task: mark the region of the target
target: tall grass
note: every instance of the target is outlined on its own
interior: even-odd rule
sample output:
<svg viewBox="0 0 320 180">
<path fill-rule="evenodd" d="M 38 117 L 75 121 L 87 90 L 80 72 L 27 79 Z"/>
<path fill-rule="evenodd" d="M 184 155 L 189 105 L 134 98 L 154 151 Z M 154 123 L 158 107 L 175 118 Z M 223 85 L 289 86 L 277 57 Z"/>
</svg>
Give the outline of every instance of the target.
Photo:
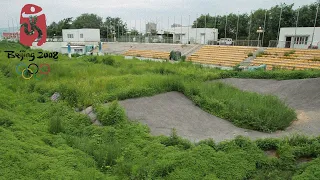
<svg viewBox="0 0 320 180">
<path fill-rule="evenodd" d="M 284 129 L 290 125 L 292 121 L 296 119 L 296 114 L 294 110 L 288 107 L 281 101 L 277 97 L 269 95 L 260 95 L 256 93 L 245 92 L 220 82 L 199 84 L 194 82 L 186 84 L 185 94 L 191 99 L 200 107 L 210 113 L 233 122 L 236 125 L 244 128 L 267 132 L 271 132 Z"/>
<path fill-rule="evenodd" d="M 48 59 L 36 60 L 35 63 L 45 63 L 49 61 L 51 67 L 51 71 L 47 78 L 41 81 L 34 80 L 26 81 L 20 78 L 14 71 L 6 72 L 12 75 L 7 78 L 16 79 L 16 86 L 23 90 L 28 89 L 39 93 L 44 96 L 50 97 L 54 92 L 59 92 L 63 101 L 67 102 L 72 107 L 76 107 L 82 109 L 94 104 L 101 104 L 113 101 L 154 95 L 166 92 L 174 91 L 178 91 L 183 93 L 203 109 L 212 114 L 230 121 L 240 127 L 266 132 L 270 132 L 283 129 L 289 126 L 292 121 L 296 119 L 296 114 L 283 103 L 275 97 L 271 96 L 264 96 L 248 92 L 244 92 L 220 83 L 207 83 L 211 80 L 236 76 L 241 77 L 281 77 L 282 74 L 277 72 L 255 72 L 251 73 L 232 71 L 224 71 L 196 66 L 189 63 L 180 63 L 176 64 L 152 62 L 144 62 L 136 59 L 130 60 L 125 60 L 120 56 L 109 56 L 103 57 L 92 56 L 68 59 L 66 56 L 59 56 L 58 62 Z M 7 59 L 0 63 L 0 68 L 7 70 L 15 68 L 17 60 L 13 59 Z M 299 75 L 304 76 L 305 73 L 296 72 L 287 74 L 283 73 L 285 77 L 295 77 Z"/>
<path fill-rule="evenodd" d="M 243 92 L 221 83 L 208 83 L 204 81 L 217 78 L 234 76 L 234 72 L 227 72 L 203 68 L 185 63 L 175 65 L 150 62 L 130 61 L 125 61 L 120 57 L 116 57 L 114 66 L 102 64 L 100 56 L 97 63 L 88 62 L 81 58 L 70 60 L 63 56 L 58 61 L 50 60 L 36 60 L 36 62 L 48 62 L 52 67 L 52 72 L 46 80 L 40 81 L 32 80 L 26 81 L 14 73 L 18 59 L 6 59 L 1 52 L 0 71 L 0 162 L 6 162 L 0 164 L 0 179 L 320 179 L 319 172 L 320 138 L 308 138 L 299 136 L 283 139 L 271 139 L 252 141 L 243 137 L 238 137 L 233 140 L 217 143 L 212 140 L 207 140 L 194 144 L 178 136 L 174 130 L 170 137 L 159 136 L 152 136 L 147 126 L 135 122 L 127 121 L 120 107 L 116 105 L 107 112 L 108 126 L 99 127 L 92 125 L 88 117 L 75 112 L 74 106 L 86 106 L 92 103 L 100 105 L 106 101 L 110 102 L 116 99 L 146 96 L 174 90 L 182 92 L 192 99 L 202 108 L 220 116 L 238 118 L 245 123 L 241 125 L 255 125 L 245 121 L 246 116 L 255 115 L 259 118 L 263 118 L 268 111 L 274 118 L 282 117 L 276 115 L 277 110 L 269 111 L 265 108 L 269 106 L 288 111 L 285 105 L 272 97 Z M 50 102 L 50 96 L 57 91 L 61 91 L 62 100 L 56 103 Z M 265 154 L 264 150 L 276 150 L 279 157 L 269 157 Z M 298 159 L 302 157 L 313 161 L 301 164 Z M 253 107 L 254 102 L 260 109 Z M 245 113 L 241 110 L 250 109 Z"/>
</svg>

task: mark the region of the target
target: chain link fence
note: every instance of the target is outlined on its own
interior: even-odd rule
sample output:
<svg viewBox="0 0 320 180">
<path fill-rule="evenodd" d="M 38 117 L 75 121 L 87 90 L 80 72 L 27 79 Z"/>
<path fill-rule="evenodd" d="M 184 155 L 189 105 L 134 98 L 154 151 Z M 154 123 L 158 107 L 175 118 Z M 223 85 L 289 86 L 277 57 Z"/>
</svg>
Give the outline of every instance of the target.
<svg viewBox="0 0 320 180">
<path fill-rule="evenodd" d="M 194 44 L 215 45 L 236 46 L 247 46 L 256 47 L 262 43 L 261 41 L 255 40 L 242 40 L 226 42 L 222 41 L 209 41 L 211 40 L 206 41 L 203 39 L 198 38 L 198 39 L 193 38 L 180 40 L 181 39 L 178 39 L 174 40 L 173 37 L 159 36 L 144 36 L 142 35 L 138 36 L 130 35 L 126 35 L 128 36 L 123 36 L 111 38 L 103 38 L 102 37 L 101 42 L 119 42 L 140 43 L 157 43 L 178 44 Z"/>
</svg>

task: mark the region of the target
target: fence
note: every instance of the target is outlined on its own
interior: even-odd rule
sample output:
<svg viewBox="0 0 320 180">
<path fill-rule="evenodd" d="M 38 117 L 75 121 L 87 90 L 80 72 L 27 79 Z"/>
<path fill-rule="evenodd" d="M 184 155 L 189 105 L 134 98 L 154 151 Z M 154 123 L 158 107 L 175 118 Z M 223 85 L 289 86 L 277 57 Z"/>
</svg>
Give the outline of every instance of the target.
<svg viewBox="0 0 320 180">
<path fill-rule="evenodd" d="M 295 40 L 289 41 L 283 41 L 271 40 L 270 42 L 269 40 L 269 45 L 268 47 L 285 48 L 303 49 L 319 49 L 320 42 L 313 42 L 313 43 L 310 41 L 293 41 Z M 311 45 L 312 43 L 312 47 Z"/>
<path fill-rule="evenodd" d="M 261 41 L 255 40 L 244 40 L 232 41 L 227 43 L 223 42 L 215 41 L 210 40 L 206 41 L 203 39 L 197 38 L 199 39 L 192 38 L 188 39 L 188 38 L 174 40 L 174 38 L 172 37 L 160 36 L 162 35 L 156 36 L 144 36 L 142 35 L 138 36 L 130 35 L 126 35 L 128 36 L 123 36 L 111 38 L 103 38 L 102 37 L 101 42 L 122 42 L 149 43 L 159 43 L 180 44 L 198 44 L 215 45 L 219 45 L 240 46 L 249 46 L 256 47 L 259 45 L 261 45 Z"/>
</svg>

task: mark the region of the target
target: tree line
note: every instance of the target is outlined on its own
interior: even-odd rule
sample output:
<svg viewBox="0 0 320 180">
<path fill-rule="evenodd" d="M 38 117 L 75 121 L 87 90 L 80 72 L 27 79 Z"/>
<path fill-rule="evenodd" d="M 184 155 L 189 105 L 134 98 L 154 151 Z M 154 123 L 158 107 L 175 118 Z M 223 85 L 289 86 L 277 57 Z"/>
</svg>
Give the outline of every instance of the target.
<svg viewBox="0 0 320 180">
<path fill-rule="evenodd" d="M 232 13 L 222 16 L 220 15 L 216 16 L 212 16 L 209 14 L 203 14 L 193 22 L 193 27 L 204 28 L 204 27 L 211 28 L 217 28 L 219 31 L 219 38 L 224 38 L 224 37 L 241 40 L 258 40 L 258 35 L 257 31 L 259 27 L 264 27 L 264 22 L 265 22 L 264 45 L 268 45 L 269 40 L 277 40 L 278 36 L 280 14 L 282 6 L 281 27 L 295 27 L 296 25 L 298 12 L 299 12 L 298 27 L 313 27 L 318 4 L 316 3 L 311 4 L 302 6 L 301 8 L 293 9 L 294 4 L 285 4 L 277 5 L 268 9 L 260 9 L 256 10 L 251 13 L 236 14 Z M 129 30 L 126 23 L 120 17 L 108 17 L 104 19 L 98 15 L 85 13 L 74 19 L 72 17 L 63 19 L 57 23 L 55 22 L 51 23 L 47 28 L 48 37 L 58 36 L 62 36 L 62 29 L 83 28 L 100 28 L 101 38 L 112 38 L 113 36 L 120 37 L 127 34 Z M 130 34 L 135 35 L 140 33 L 136 29 L 130 30 Z M 316 25 L 320 25 L 320 18 L 318 18 Z"/>
<path fill-rule="evenodd" d="M 53 22 L 47 27 L 47 31 L 48 37 L 58 36 L 62 36 L 62 29 L 72 29 L 91 28 L 95 28 L 100 29 L 100 34 L 102 38 L 111 38 L 114 36 L 119 37 L 128 33 L 129 31 L 127 25 L 121 18 L 117 17 L 108 17 L 103 20 L 103 18 L 95 14 L 84 13 L 78 17 L 73 20 L 73 18 L 71 17 L 61 20 L 57 23 Z M 138 34 L 138 30 L 131 30 L 130 33 L 133 34 Z"/>
<path fill-rule="evenodd" d="M 317 10 L 318 3 L 311 3 L 313 4 L 303 6 L 297 9 L 293 9 L 294 4 L 283 4 L 274 6 L 269 9 L 260 9 L 256 10 L 251 13 L 236 14 L 232 13 L 222 16 L 211 16 L 207 14 L 202 15 L 193 22 L 193 27 L 204 28 L 204 27 L 211 28 L 217 28 L 219 32 L 219 38 L 224 38 L 224 37 L 241 40 L 258 40 L 258 35 L 257 31 L 259 27 L 264 27 L 264 21 L 265 23 L 264 45 L 267 46 L 270 40 L 278 40 L 279 23 L 281 11 L 281 7 L 282 5 L 281 27 L 296 27 L 297 18 L 299 13 L 298 23 L 298 27 L 313 27 Z M 320 18 L 317 19 L 316 26 L 320 25 Z"/>
</svg>

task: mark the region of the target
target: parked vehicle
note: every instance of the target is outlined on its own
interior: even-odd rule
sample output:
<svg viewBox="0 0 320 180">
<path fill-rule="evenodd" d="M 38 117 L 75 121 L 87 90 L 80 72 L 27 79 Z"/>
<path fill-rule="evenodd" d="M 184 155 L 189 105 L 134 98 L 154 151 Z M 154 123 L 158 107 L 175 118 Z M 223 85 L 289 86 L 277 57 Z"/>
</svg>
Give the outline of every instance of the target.
<svg viewBox="0 0 320 180">
<path fill-rule="evenodd" d="M 221 38 L 218 42 L 219 45 L 232 45 L 233 43 L 233 42 L 232 38 Z"/>
</svg>

